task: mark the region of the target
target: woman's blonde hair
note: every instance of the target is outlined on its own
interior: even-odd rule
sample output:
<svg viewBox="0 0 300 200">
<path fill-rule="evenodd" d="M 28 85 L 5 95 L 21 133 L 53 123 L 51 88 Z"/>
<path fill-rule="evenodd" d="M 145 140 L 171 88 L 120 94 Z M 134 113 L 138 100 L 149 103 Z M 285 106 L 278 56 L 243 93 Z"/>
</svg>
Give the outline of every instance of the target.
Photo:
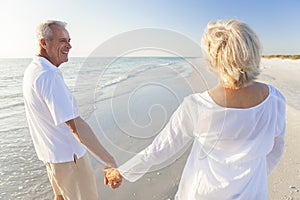
<svg viewBox="0 0 300 200">
<path fill-rule="evenodd" d="M 217 21 L 208 23 L 203 35 L 201 43 L 204 55 L 207 61 L 209 69 L 218 75 L 223 86 L 227 88 L 237 89 L 249 85 L 255 80 L 259 73 L 259 68 L 261 56 L 261 46 L 257 35 L 244 23 L 236 19 L 232 19 L 227 21 Z"/>
</svg>

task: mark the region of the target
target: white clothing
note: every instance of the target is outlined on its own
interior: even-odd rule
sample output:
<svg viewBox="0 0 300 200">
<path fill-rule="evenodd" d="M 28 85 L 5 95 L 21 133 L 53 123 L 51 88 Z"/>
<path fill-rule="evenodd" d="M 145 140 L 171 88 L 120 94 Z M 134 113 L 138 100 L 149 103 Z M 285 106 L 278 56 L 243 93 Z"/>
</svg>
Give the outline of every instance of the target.
<svg viewBox="0 0 300 200">
<path fill-rule="evenodd" d="M 60 70 L 46 59 L 42 57 L 36 56 L 26 70 L 25 70 L 23 82 L 23 92 L 25 107 L 29 128 L 37 154 L 39 159 L 44 162 L 55 163 L 68 162 L 74 160 L 74 154 L 79 158 L 83 156 L 87 151 L 84 147 L 75 137 L 66 124 L 67 121 L 75 118 L 80 115 L 76 102 L 71 92 L 66 85 Z"/>
<path fill-rule="evenodd" d="M 152 144 L 121 166 L 120 171 L 123 177 L 131 182 L 135 181 L 145 174 L 152 166 L 163 162 L 175 154 L 186 145 L 189 141 L 193 141 L 193 145 L 185 166 L 175 198 L 177 200 L 221 199 L 225 200 L 239 199 L 243 200 L 248 199 L 268 199 L 267 182 L 267 175 L 274 169 L 283 153 L 285 129 L 285 100 L 281 93 L 273 87 L 269 85 L 269 95 L 263 102 L 256 106 L 244 109 L 232 108 L 225 108 L 218 105 L 212 100 L 207 91 L 203 93 L 193 94 L 185 98 L 183 102 L 174 113 L 166 126 L 154 140 Z"/>
</svg>

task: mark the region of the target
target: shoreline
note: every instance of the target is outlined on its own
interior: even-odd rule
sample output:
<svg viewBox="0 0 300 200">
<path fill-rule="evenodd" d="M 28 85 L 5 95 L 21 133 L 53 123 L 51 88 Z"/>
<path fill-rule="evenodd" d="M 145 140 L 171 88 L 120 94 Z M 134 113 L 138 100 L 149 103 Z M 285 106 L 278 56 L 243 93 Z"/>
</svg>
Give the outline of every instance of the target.
<svg viewBox="0 0 300 200">
<path fill-rule="evenodd" d="M 269 59 L 279 58 L 280 59 L 287 59 L 296 60 L 300 59 L 300 55 L 263 55 L 262 58 Z"/>
</svg>

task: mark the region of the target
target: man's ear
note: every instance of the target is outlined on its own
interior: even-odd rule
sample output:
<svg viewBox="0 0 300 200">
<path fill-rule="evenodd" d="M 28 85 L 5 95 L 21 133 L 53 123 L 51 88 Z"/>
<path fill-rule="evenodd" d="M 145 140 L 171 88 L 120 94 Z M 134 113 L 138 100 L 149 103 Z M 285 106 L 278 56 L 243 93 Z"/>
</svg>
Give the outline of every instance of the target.
<svg viewBox="0 0 300 200">
<path fill-rule="evenodd" d="M 46 46 L 46 40 L 43 38 L 39 40 L 40 46 L 45 49 L 46 49 L 47 44 Z"/>
</svg>

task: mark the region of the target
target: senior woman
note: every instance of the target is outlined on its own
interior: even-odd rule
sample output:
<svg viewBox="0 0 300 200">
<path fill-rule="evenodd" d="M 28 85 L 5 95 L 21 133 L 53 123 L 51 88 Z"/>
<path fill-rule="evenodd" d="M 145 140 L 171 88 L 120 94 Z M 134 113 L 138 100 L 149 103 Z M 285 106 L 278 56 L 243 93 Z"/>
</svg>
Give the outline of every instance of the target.
<svg viewBox="0 0 300 200">
<path fill-rule="evenodd" d="M 180 200 L 219 199 L 268 199 L 267 176 L 278 163 L 283 153 L 285 130 L 285 99 L 279 91 L 270 85 L 254 81 L 258 75 L 261 55 L 261 49 L 258 37 L 245 23 L 234 19 L 226 21 L 209 22 L 202 38 L 202 46 L 209 69 L 215 73 L 219 79 L 218 85 L 202 93 L 193 94 L 185 98 L 165 127 L 149 146 L 124 164 L 118 169 L 109 169 L 105 170 L 107 181 L 111 183 L 118 182 L 115 173 L 132 182 L 136 180 L 149 170 L 151 166 L 161 163 L 165 161 L 185 146 L 190 141 L 194 142 L 189 156 L 186 162 L 175 199 Z"/>
</svg>

